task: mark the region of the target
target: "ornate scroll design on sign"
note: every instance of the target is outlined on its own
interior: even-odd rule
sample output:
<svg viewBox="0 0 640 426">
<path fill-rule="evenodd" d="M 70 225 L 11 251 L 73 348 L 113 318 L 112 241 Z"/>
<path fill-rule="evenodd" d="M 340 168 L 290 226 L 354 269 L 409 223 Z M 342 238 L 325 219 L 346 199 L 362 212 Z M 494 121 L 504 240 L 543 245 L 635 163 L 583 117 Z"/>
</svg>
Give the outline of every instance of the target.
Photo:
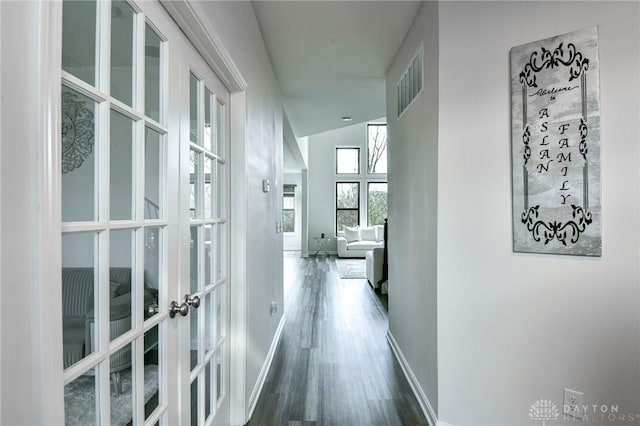
<svg viewBox="0 0 640 426">
<path fill-rule="evenodd" d="M 67 91 L 63 91 L 62 96 L 62 172 L 67 173 L 81 167 L 83 163 L 92 153 L 94 144 L 94 116 L 92 111 L 85 106 L 85 102 L 78 99 L 78 95 Z"/>
<path fill-rule="evenodd" d="M 567 237 L 572 244 L 577 242 L 582 232 L 584 232 L 587 226 L 592 223 L 592 217 L 591 213 L 587 212 L 580 206 L 572 205 L 574 220 L 565 223 L 556 221 L 550 222 L 545 222 L 541 220 L 537 220 L 539 215 L 539 205 L 531 208 L 526 212 L 522 214 L 522 222 L 527 225 L 527 229 L 532 233 L 534 241 L 542 241 L 541 234 L 544 239 L 544 244 L 548 244 L 552 240 L 557 238 L 564 246 L 567 246 Z"/>
<path fill-rule="evenodd" d="M 541 46 L 540 57 L 535 50 L 531 55 L 529 61 L 525 66 L 524 70 L 519 74 L 521 82 L 525 82 L 530 87 L 538 87 L 536 83 L 536 73 L 546 68 L 552 68 L 562 66 L 569 67 L 569 82 L 580 76 L 582 72 L 588 70 L 589 66 L 589 60 L 576 50 L 576 46 L 572 43 L 568 43 L 565 50 L 563 47 L 562 41 L 552 52 Z"/>
<path fill-rule="evenodd" d="M 512 88 L 514 224 L 514 250 L 547 253 L 601 255 L 599 176 L 599 67 L 597 53 L 597 28 L 592 28 L 512 48 Z M 590 192 L 596 189 L 596 205 L 590 206 Z M 595 143 L 595 155 L 588 147 Z M 599 184 L 594 188 L 590 188 L 590 182 Z"/>
</svg>

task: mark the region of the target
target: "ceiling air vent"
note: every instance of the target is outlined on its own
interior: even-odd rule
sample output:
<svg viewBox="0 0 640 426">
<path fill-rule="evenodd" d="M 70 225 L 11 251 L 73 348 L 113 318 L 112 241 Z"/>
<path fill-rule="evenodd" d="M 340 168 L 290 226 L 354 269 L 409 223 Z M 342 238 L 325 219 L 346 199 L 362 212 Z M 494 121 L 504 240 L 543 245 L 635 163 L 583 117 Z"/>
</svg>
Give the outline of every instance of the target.
<svg viewBox="0 0 640 426">
<path fill-rule="evenodd" d="M 409 108 L 422 92 L 423 84 L 423 47 L 420 47 L 414 56 L 397 85 L 397 97 L 398 105 L 397 114 L 398 118 L 401 118 L 405 111 Z"/>
</svg>

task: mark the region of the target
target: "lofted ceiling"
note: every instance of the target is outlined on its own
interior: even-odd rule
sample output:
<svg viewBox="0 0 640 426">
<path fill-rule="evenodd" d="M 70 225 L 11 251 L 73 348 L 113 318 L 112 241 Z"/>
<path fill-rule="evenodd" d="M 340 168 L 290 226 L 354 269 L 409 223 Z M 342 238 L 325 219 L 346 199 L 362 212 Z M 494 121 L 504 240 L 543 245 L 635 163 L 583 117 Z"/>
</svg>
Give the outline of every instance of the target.
<svg viewBox="0 0 640 426">
<path fill-rule="evenodd" d="M 254 1 L 253 5 L 267 49 L 284 97 L 285 109 L 295 137 L 301 137 L 385 116 L 385 73 L 408 31 L 420 7 L 421 2 L 408 1 Z M 351 122 L 342 122 L 343 115 L 354 118 Z"/>
</svg>

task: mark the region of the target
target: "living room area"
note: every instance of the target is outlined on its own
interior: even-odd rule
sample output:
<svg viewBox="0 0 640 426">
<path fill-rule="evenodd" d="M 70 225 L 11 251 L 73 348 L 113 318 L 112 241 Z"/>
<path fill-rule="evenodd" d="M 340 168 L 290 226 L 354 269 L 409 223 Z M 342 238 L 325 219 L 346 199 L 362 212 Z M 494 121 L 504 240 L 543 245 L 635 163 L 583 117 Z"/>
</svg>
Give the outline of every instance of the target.
<svg viewBox="0 0 640 426">
<path fill-rule="evenodd" d="M 366 278 L 375 290 L 381 288 L 385 246 L 385 224 L 388 213 L 387 206 L 387 142 L 386 119 L 380 119 L 353 124 L 305 137 L 300 145 L 285 144 L 284 154 L 283 225 L 285 251 L 299 251 L 302 257 L 325 256 L 334 257 L 340 276 L 344 278 Z M 306 153 L 297 157 L 305 159 L 299 162 L 309 167 L 302 171 L 293 153 L 301 146 Z M 307 182 L 305 194 L 303 180 Z M 382 289 L 386 294 L 386 286 Z"/>
</svg>

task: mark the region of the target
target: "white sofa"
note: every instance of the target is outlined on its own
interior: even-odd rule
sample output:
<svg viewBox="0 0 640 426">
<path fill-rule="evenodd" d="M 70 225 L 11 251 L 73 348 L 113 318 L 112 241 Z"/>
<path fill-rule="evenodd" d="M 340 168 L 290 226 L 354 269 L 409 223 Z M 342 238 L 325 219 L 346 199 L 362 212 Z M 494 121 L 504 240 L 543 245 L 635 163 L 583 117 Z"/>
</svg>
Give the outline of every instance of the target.
<svg viewBox="0 0 640 426">
<path fill-rule="evenodd" d="M 380 282 L 383 276 L 384 252 L 384 247 L 377 247 L 366 253 L 366 276 L 369 283 L 374 289 L 380 288 Z M 387 294 L 387 280 L 382 285 L 381 294 Z"/>
<path fill-rule="evenodd" d="M 364 228 L 355 227 L 351 228 L 347 227 L 344 231 L 339 231 L 337 237 L 337 248 L 338 256 L 342 258 L 365 258 L 366 252 L 375 248 L 384 246 L 384 226 L 378 224 L 377 226 Z"/>
</svg>

